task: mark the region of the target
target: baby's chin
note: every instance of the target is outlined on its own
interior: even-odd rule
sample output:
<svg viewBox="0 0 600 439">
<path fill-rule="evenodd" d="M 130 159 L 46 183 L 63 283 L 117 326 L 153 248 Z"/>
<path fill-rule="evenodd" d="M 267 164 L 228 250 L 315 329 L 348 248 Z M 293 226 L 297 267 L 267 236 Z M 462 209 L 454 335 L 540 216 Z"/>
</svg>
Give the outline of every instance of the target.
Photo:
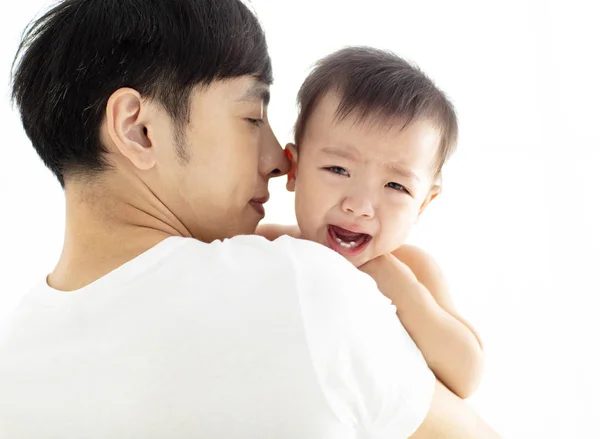
<svg viewBox="0 0 600 439">
<path fill-rule="evenodd" d="M 374 245 L 372 249 L 372 244 L 369 244 L 360 254 L 351 256 L 342 254 L 340 254 L 357 268 L 359 268 L 363 265 L 372 260 L 384 254 L 391 252 L 391 250 L 387 252 L 379 250 Z M 325 243 L 326 246 L 331 247 Z"/>
<path fill-rule="evenodd" d="M 378 248 L 374 246 L 374 248 L 369 248 L 365 249 L 364 253 L 355 256 L 345 257 L 348 261 L 352 263 L 356 268 L 360 268 L 360 267 L 368 262 L 373 260 L 381 256 L 392 253 L 403 244 L 399 244 L 391 247 L 382 248 Z"/>
<path fill-rule="evenodd" d="M 384 249 L 377 245 L 377 236 L 373 237 L 366 247 L 363 250 L 360 254 L 349 256 L 350 255 L 345 255 L 339 252 L 328 243 L 326 238 L 311 239 L 310 233 L 306 234 L 299 229 L 296 237 L 300 239 L 305 239 L 313 241 L 325 246 L 335 251 L 351 263 L 357 268 L 378 257 L 392 252 L 401 246 L 402 244 L 391 246 L 386 246 Z"/>
<path fill-rule="evenodd" d="M 356 268 L 360 268 L 361 266 L 374 259 L 380 256 L 380 254 L 367 254 L 363 255 L 359 255 L 352 257 L 346 257 L 347 260 L 353 264 Z"/>
</svg>

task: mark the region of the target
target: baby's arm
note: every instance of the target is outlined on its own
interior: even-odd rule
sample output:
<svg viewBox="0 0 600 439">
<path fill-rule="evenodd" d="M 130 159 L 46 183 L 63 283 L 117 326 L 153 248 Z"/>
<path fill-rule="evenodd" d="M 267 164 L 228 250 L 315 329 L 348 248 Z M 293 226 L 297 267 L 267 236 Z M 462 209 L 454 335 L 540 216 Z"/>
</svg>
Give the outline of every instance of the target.
<svg viewBox="0 0 600 439">
<path fill-rule="evenodd" d="M 397 313 L 404 326 L 422 352 L 430 368 L 444 384 L 461 398 L 468 398 L 478 386 L 483 370 L 484 355 L 478 338 L 474 331 L 458 314 L 449 295 L 447 285 L 439 268 L 433 259 L 423 251 L 413 247 L 404 247 L 395 252 L 398 256 L 385 255 L 367 263 L 361 269 L 373 277 L 384 294 L 391 299 L 397 309 Z"/>
<path fill-rule="evenodd" d="M 461 322 L 473 333 L 481 349 L 483 349 L 483 345 L 478 335 L 473 327 L 465 320 L 461 317 L 456 309 L 451 297 L 446 279 L 440 267 L 431 255 L 416 246 L 404 245 L 393 252 L 392 254 L 409 267 L 421 284 L 426 288 L 436 301 L 442 308 Z"/>
<path fill-rule="evenodd" d="M 467 398 L 477 389 L 483 370 L 484 356 L 480 340 L 473 328 L 459 315 L 452 301 L 446 281 L 440 268 L 432 257 L 416 247 L 406 245 L 392 252 L 398 262 L 393 270 L 377 270 L 378 279 L 367 269 L 363 270 L 374 277 L 381 291 L 392 300 L 398 311 L 398 315 L 406 329 L 421 350 L 429 366 L 436 375 L 446 386 L 460 397 Z M 258 227 L 255 233 L 273 241 L 283 235 L 299 238 L 300 232 L 297 226 L 269 224 Z M 361 267 L 379 266 L 381 261 L 374 261 Z"/>
<path fill-rule="evenodd" d="M 425 330 L 423 336 L 423 342 L 432 345 L 433 353 L 430 366 L 439 379 L 443 382 L 459 396 L 465 398 L 471 395 L 476 389 L 479 383 L 483 370 L 484 357 L 482 343 L 474 328 L 460 316 L 452 300 L 447 282 L 441 269 L 432 256 L 417 247 L 404 245 L 392 253 L 402 262 L 408 266 L 415 275 L 417 279 L 428 291 L 442 310 L 455 319 L 455 323 L 449 329 L 450 345 L 445 337 L 437 339 L 436 333 Z"/>
</svg>

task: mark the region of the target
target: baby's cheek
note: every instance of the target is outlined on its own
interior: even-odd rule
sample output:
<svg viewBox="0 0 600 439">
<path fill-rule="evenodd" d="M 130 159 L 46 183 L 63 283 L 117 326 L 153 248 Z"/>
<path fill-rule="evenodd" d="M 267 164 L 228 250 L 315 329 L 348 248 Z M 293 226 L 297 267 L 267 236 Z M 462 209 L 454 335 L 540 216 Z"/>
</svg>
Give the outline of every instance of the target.
<svg viewBox="0 0 600 439">
<path fill-rule="evenodd" d="M 390 224 L 383 226 L 378 240 L 377 241 L 377 250 L 378 256 L 392 252 L 401 246 L 405 244 L 410 230 L 410 226 L 403 223 L 397 223 L 394 225 L 390 225 Z"/>
<path fill-rule="evenodd" d="M 296 220 L 302 236 L 305 239 L 314 240 L 315 230 L 317 226 L 315 223 L 315 214 L 311 211 L 310 206 L 302 202 L 297 202 L 296 211 Z"/>
</svg>

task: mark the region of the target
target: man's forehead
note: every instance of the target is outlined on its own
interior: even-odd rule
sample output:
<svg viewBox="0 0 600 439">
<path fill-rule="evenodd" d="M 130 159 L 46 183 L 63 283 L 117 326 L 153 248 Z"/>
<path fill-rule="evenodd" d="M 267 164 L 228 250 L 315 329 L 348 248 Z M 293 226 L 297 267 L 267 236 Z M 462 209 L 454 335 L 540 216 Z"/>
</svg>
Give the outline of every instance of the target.
<svg viewBox="0 0 600 439">
<path fill-rule="evenodd" d="M 270 85 L 252 76 L 251 75 L 221 80 L 216 80 L 207 86 L 201 87 L 197 87 L 194 91 L 194 96 L 201 99 L 208 98 L 217 102 L 226 102 L 241 103 L 245 102 L 254 103 L 262 103 L 266 106 L 270 100 Z"/>
</svg>

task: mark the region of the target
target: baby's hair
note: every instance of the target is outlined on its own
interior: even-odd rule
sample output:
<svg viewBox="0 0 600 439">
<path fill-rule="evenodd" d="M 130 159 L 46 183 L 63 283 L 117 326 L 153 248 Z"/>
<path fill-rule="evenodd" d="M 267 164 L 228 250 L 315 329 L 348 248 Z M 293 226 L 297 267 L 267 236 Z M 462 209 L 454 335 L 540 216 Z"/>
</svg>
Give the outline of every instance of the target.
<svg viewBox="0 0 600 439">
<path fill-rule="evenodd" d="M 295 142 L 300 147 L 309 118 L 321 98 L 330 92 L 336 93 L 340 100 L 335 117 L 339 122 L 350 115 L 357 116 L 357 121 L 376 120 L 383 125 L 405 128 L 414 121 L 425 120 L 435 125 L 440 130 L 440 143 L 435 168 L 435 175 L 439 174 L 443 166 L 455 149 L 458 135 L 457 118 L 452 104 L 441 90 L 420 70 L 392 52 L 366 47 L 349 47 L 333 53 L 318 61 L 300 89 L 297 100 L 299 108 L 299 114 L 295 127 Z"/>
</svg>

